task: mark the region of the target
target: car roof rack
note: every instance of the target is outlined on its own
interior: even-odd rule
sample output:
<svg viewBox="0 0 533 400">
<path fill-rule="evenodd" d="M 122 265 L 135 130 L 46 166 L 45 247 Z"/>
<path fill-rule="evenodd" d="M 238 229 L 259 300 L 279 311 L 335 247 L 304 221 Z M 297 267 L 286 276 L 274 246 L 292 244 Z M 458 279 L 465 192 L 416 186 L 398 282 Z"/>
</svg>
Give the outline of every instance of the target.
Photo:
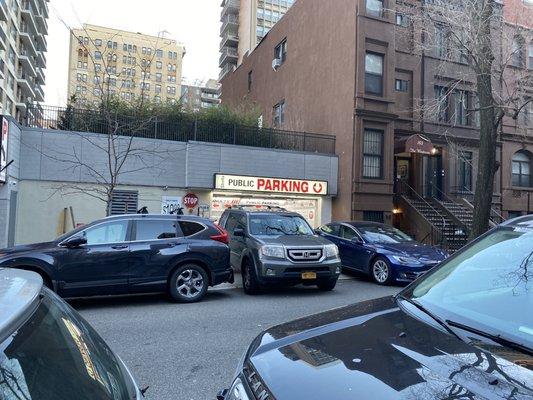
<svg viewBox="0 0 533 400">
<path fill-rule="evenodd" d="M 283 212 L 287 212 L 287 210 L 286 209 L 279 206 L 261 205 L 260 204 L 256 205 L 250 204 L 252 205 L 239 205 L 231 206 L 230 209 L 246 211 L 266 211 Z"/>
</svg>

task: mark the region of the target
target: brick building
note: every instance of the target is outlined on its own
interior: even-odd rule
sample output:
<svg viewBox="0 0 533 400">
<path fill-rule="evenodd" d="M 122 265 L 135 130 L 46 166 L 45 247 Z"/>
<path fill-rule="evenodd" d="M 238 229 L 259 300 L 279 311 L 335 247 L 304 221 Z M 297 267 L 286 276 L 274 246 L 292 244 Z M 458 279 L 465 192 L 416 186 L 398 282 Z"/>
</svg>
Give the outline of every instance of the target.
<svg viewBox="0 0 533 400">
<path fill-rule="evenodd" d="M 337 136 L 337 153 L 340 158 L 339 192 L 333 204 L 333 216 L 338 219 L 362 219 L 395 223 L 421 239 L 457 241 L 457 246 L 464 241 L 471 225 L 473 191 L 476 184 L 479 130 L 477 113 L 473 112 L 477 97 L 475 76 L 469 77 L 468 60 L 446 44 L 446 33 L 436 24 L 432 51 L 416 51 L 414 43 L 423 39 L 410 20 L 410 10 L 425 6 L 421 1 L 363 0 L 338 0 L 333 3 L 316 0 L 297 1 L 237 69 L 222 78 L 221 103 L 231 106 L 246 102 L 255 104 L 262 109 L 264 121 L 282 129 L 312 132 L 327 132 Z M 522 151 L 516 157 L 517 147 L 499 144 L 498 160 L 502 165 L 495 179 L 494 202 L 495 221 L 501 212 L 506 216 L 533 209 L 533 202 L 528 207 L 526 199 L 533 186 L 527 172 L 533 158 L 526 158 L 533 150 L 531 139 L 533 118 L 522 117 L 505 123 L 506 140 L 520 130 Z M 428 103 L 438 103 L 459 75 L 464 78 L 453 86 L 453 92 L 438 110 L 429 111 Z M 525 62 L 516 68 L 527 69 L 525 53 L 530 50 L 524 45 L 519 51 Z M 521 177 L 512 174 L 520 165 Z M 520 196 L 522 202 L 510 201 Z"/>
</svg>

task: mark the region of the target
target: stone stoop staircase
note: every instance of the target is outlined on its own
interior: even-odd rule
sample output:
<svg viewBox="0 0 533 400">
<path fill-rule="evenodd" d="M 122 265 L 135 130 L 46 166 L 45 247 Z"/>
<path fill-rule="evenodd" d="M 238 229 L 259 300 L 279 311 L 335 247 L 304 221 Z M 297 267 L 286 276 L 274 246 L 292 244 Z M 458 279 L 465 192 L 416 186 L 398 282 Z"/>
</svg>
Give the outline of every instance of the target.
<svg viewBox="0 0 533 400">
<path fill-rule="evenodd" d="M 464 228 L 460 226 L 445 212 L 441 208 L 437 202 L 437 200 L 431 199 L 426 200 L 426 201 L 405 196 L 404 198 L 408 201 L 410 205 L 414 208 L 439 230 L 445 239 L 445 241 L 442 245 L 445 249 L 451 252 L 455 252 L 467 244 L 468 237 L 468 233 Z"/>
<path fill-rule="evenodd" d="M 470 231 L 471 231 L 473 224 L 473 211 L 465 206 L 459 203 L 450 201 L 438 201 L 441 207 L 443 207 L 457 219 Z"/>
</svg>

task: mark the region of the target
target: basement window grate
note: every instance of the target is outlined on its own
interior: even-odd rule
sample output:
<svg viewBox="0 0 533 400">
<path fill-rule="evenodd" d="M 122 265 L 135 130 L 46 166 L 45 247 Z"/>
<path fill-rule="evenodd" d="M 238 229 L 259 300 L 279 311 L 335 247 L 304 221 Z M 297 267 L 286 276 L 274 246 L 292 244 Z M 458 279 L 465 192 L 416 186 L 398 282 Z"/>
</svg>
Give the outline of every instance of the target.
<svg viewBox="0 0 533 400">
<path fill-rule="evenodd" d="M 134 214 L 138 211 L 138 191 L 119 190 L 115 190 L 112 194 L 111 207 L 111 215 Z"/>
</svg>

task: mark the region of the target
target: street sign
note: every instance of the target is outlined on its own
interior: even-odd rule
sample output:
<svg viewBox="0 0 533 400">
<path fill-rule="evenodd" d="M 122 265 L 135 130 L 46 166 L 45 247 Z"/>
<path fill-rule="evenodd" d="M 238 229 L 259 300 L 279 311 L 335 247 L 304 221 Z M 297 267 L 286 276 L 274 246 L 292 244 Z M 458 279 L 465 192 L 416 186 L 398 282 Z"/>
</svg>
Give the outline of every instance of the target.
<svg viewBox="0 0 533 400">
<path fill-rule="evenodd" d="M 278 178 L 257 177 L 216 174 L 215 179 L 215 188 L 219 190 L 223 190 L 244 191 L 248 192 L 252 191 L 256 192 L 279 193 L 303 194 L 308 195 L 319 195 L 324 196 L 328 194 L 328 182 L 324 181 L 303 180 Z"/>
<path fill-rule="evenodd" d="M 172 213 L 176 213 L 181 207 L 182 209 L 182 199 L 181 197 L 173 196 L 163 196 L 162 199 L 162 214 L 167 215 Z"/>
<path fill-rule="evenodd" d="M 183 198 L 183 205 L 189 209 L 193 209 L 194 208 L 198 205 L 199 201 L 199 200 L 198 196 L 192 193 L 187 193 Z"/>
</svg>

